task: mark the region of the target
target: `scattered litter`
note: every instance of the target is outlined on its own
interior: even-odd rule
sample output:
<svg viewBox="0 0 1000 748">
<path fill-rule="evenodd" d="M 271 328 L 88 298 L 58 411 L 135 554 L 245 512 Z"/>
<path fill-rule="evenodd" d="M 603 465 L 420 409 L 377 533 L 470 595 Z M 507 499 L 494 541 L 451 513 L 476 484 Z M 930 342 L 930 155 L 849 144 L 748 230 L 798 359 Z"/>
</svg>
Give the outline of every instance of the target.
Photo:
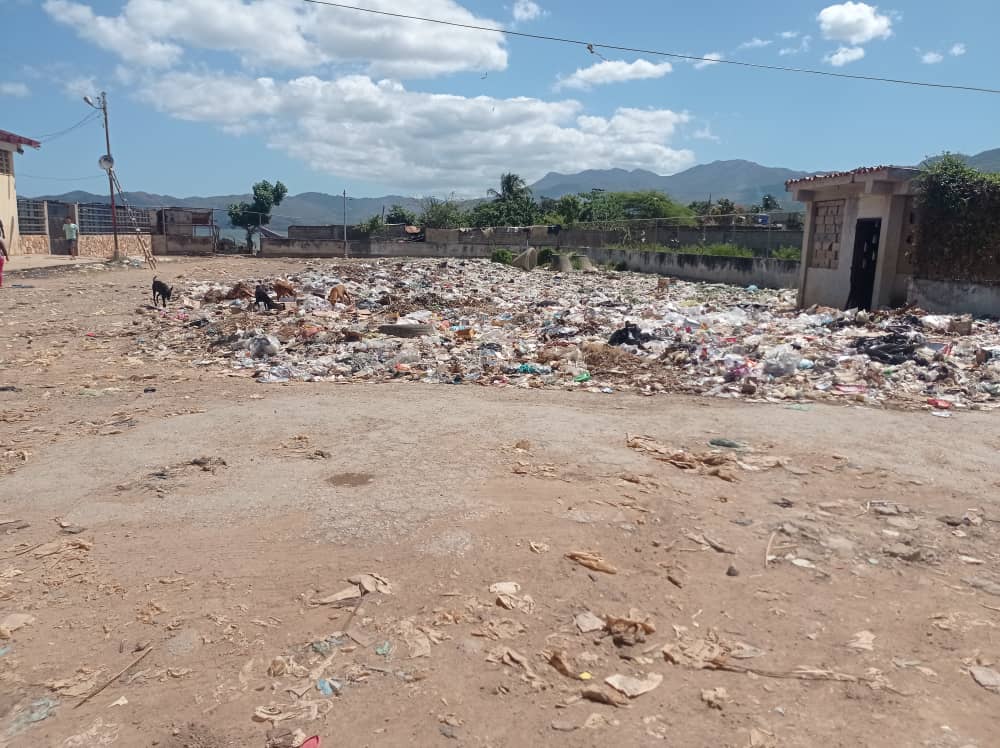
<svg viewBox="0 0 1000 748">
<path fill-rule="evenodd" d="M 581 551 L 576 551 L 565 554 L 567 558 L 587 568 L 597 571 L 609 574 L 618 574 L 617 568 L 607 562 L 599 555 L 593 552 Z"/>
<path fill-rule="evenodd" d="M 853 639 L 845 645 L 848 647 L 860 651 L 873 651 L 874 647 L 874 642 L 876 635 L 870 631 L 864 630 L 855 634 Z"/>
<path fill-rule="evenodd" d="M 118 725 L 113 723 L 106 723 L 99 717 L 89 729 L 82 733 L 68 737 L 61 744 L 61 748 L 94 748 L 111 745 L 117 742 L 120 730 Z"/>
<path fill-rule="evenodd" d="M 129 704 L 128 699 L 124 696 L 120 697 L 109 705 L 109 709 L 111 707 L 124 706 Z"/>
<path fill-rule="evenodd" d="M 313 721 L 326 715 L 333 707 L 333 702 L 326 700 L 320 701 L 303 699 L 293 704 L 277 705 L 273 704 L 256 708 L 253 713 L 253 721 L 274 723 L 292 720 Z"/>
<path fill-rule="evenodd" d="M 416 626 L 411 619 L 407 619 L 400 622 L 398 630 L 409 648 L 409 654 L 410 658 L 429 657 L 431 650 L 431 641 L 427 634 Z"/>
<path fill-rule="evenodd" d="M 581 633 L 590 633 L 604 629 L 606 625 L 604 620 L 595 615 L 591 611 L 586 611 L 576 615 L 574 619 L 575 624 Z"/>
<path fill-rule="evenodd" d="M 972 577 L 962 580 L 967 584 L 974 588 L 995 596 L 1000 596 L 1000 583 L 983 577 Z M 0 624 L 0 630 L 2 630 L 2 624 Z"/>
<path fill-rule="evenodd" d="M 550 651 L 546 651 L 543 655 L 548 663 L 559 673 L 568 678 L 576 680 L 580 679 L 578 674 L 570 661 L 568 654 L 562 650 L 554 650 Z"/>
<path fill-rule="evenodd" d="M 30 625 L 35 622 L 35 617 L 29 614 L 15 613 L 6 616 L 0 620 L 0 640 L 8 640 L 12 638 L 13 633 L 26 626 Z"/>
<path fill-rule="evenodd" d="M 81 697 L 87 694 L 95 688 L 103 671 L 86 668 L 79 668 L 74 675 L 69 678 L 53 681 L 46 684 L 49 689 L 64 696 L 73 697 Z"/>
<path fill-rule="evenodd" d="M 605 683 L 626 696 L 631 699 L 636 698 L 657 688 L 663 682 L 663 676 L 658 673 L 650 673 L 642 679 L 624 675 L 616 674 L 605 678 Z"/>
<path fill-rule="evenodd" d="M 581 693 L 581 697 L 586 700 L 593 702 L 607 705 L 617 707 L 625 706 L 628 702 L 628 698 L 616 691 L 599 687 L 592 687 L 584 689 Z"/>
<path fill-rule="evenodd" d="M 970 673 L 975 681 L 985 689 L 995 693 L 1000 693 L 1000 672 L 988 667 L 975 666 L 970 668 Z"/>
<path fill-rule="evenodd" d="M 339 681 L 325 678 L 321 678 L 317 680 L 316 685 L 317 690 L 325 697 L 331 697 L 340 692 L 343 687 Z"/>
<path fill-rule="evenodd" d="M 725 702 L 729 700 L 729 696 L 727 690 L 723 687 L 718 687 L 711 689 L 701 689 L 701 700 L 710 708 L 719 710 L 723 709 Z"/>
</svg>

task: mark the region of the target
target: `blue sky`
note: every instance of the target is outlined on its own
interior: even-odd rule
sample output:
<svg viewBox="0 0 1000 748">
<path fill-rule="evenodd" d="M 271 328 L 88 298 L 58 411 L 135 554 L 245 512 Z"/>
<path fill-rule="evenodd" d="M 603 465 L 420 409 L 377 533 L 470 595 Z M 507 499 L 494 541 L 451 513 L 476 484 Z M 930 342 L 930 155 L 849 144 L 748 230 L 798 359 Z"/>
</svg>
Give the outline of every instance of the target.
<svg viewBox="0 0 1000 748">
<path fill-rule="evenodd" d="M 240 193 L 258 178 L 282 179 L 292 192 L 349 190 L 353 195 L 482 193 L 506 170 L 516 171 L 532 181 L 548 172 L 617 167 L 672 173 L 697 163 L 737 157 L 807 171 L 884 163 L 909 164 L 944 150 L 975 152 L 1000 146 L 1000 95 L 936 90 L 738 68 L 598 49 L 599 57 L 581 47 L 422 24 L 285 0 L 0 0 L 6 30 L 0 86 L 0 128 L 34 137 L 63 130 L 87 115 L 83 93 L 109 92 L 113 152 L 124 188 L 179 196 Z M 730 0 L 618 0 L 512 0 L 496 3 L 465 0 L 343 0 L 348 4 L 608 44 L 848 73 L 998 88 L 1000 4 L 986 0 L 962 0 L 950 5 L 924 0 L 889 5 L 805 0 L 752 4 Z M 52 140 L 19 159 L 18 190 L 28 195 L 104 187 L 95 162 L 103 152 L 103 133 L 95 121 Z"/>
</svg>

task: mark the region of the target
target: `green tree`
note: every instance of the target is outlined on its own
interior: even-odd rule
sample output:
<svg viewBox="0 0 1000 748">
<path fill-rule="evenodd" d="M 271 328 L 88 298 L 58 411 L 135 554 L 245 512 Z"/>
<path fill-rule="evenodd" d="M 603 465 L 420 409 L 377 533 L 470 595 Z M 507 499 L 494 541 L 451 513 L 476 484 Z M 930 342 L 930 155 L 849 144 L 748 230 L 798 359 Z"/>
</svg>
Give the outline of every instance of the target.
<svg viewBox="0 0 1000 748">
<path fill-rule="evenodd" d="M 492 197 L 492 210 L 479 206 L 473 211 L 474 223 L 479 226 L 525 226 L 537 224 L 541 217 L 541 212 L 533 199 L 531 190 L 522 177 L 513 173 L 503 173 L 501 177 L 499 190 L 490 189 L 487 194 Z"/>
<path fill-rule="evenodd" d="M 398 224 L 413 225 L 417 223 L 417 217 L 415 213 L 398 204 L 393 204 L 386 215 L 385 220 L 385 224 Z"/>
<path fill-rule="evenodd" d="M 762 199 L 761 205 L 763 212 L 779 211 L 781 210 L 781 206 L 776 197 L 771 194 L 766 194 Z"/>
<path fill-rule="evenodd" d="M 576 195 L 565 195 L 557 200 L 556 212 L 562 219 L 561 223 L 568 224 L 572 224 L 580 220 L 583 213 L 583 201 Z"/>
<path fill-rule="evenodd" d="M 696 216 L 704 216 L 709 215 L 713 204 L 709 201 L 693 201 L 687 206 Z"/>
<path fill-rule="evenodd" d="M 386 223 L 382 219 L 381 215 L 378 214 L 371 217 L 366 221 L 358 225 L 358 228 L 369 234 L 375 234 L 381 231 L 385 227 Z"/>
<path fill-rule="evenodd" d="M 249 203 L 245 202 L 230 204 L 228 211 L 231 227 L 244 229 L 246 233 L 246 244 L 249 251 L 253 251 L 253 238 L 261 226 L 270 224 L 272 209 L 279 205 L 287 195 L 287 187 L 277 180 L 273 185 L 265 180 L 253 184 L 252 190 L 253 201 Z"/>
<path fill-rule="evenodd" d="M 717 222 L 723 225 L 732 225 L 734 221 L 734 215 L 737 211 L 736 206 L 733 202 L 727 198 L 721 198 L 716 203 L 712 210 L 712 215 L 718 216 Z"/>
<path fill-rule="evenodd" d="M 424 201 L 422 212 L 417 222 L 422 228 L 457 228 L 468 225 L 468 216 L 453 199 L 441 200 L 434 198 L 429 198 Z"/>
</svg>

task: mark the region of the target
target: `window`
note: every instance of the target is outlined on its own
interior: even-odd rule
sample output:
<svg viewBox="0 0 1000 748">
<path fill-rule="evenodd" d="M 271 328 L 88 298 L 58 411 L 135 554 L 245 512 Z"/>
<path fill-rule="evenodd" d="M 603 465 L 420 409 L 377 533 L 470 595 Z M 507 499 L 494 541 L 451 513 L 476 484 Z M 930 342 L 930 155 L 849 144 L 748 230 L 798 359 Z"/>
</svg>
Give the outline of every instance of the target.
<svg viewBox="0 0 1000 748">
<path fill-rule="evenodd" d="M 13 175 L 13 167 L 12 152 L 0 148 L 0 175 L 8 176 Z"/>
<path fill-rule="evenodd" d="M 812 251 L 810 267 L 824 269 L 837 269 L 839 265 L 839 255 L 846 200 L 833 200 L 814 203 L 814 210 L 812 226 Z"/>
</svg>

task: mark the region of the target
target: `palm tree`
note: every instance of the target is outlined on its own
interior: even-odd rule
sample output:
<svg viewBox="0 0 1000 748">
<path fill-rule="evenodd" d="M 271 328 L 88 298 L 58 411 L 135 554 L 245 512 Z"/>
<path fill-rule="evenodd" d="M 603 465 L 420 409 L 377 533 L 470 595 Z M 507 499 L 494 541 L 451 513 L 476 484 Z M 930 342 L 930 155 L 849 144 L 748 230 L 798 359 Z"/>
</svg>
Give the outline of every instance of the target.
<svg viewBox="0 0 1000 748">
<path fill-rule="evenodd" d="M 506 202 L 526 198 L 531 196 L 531 191 L 522 177 L 513 173 L 505 173 L 501 175 L 499 191 L 492 189 L 488 190 L 488 195 L 501 202 Z"/>
</svg>

